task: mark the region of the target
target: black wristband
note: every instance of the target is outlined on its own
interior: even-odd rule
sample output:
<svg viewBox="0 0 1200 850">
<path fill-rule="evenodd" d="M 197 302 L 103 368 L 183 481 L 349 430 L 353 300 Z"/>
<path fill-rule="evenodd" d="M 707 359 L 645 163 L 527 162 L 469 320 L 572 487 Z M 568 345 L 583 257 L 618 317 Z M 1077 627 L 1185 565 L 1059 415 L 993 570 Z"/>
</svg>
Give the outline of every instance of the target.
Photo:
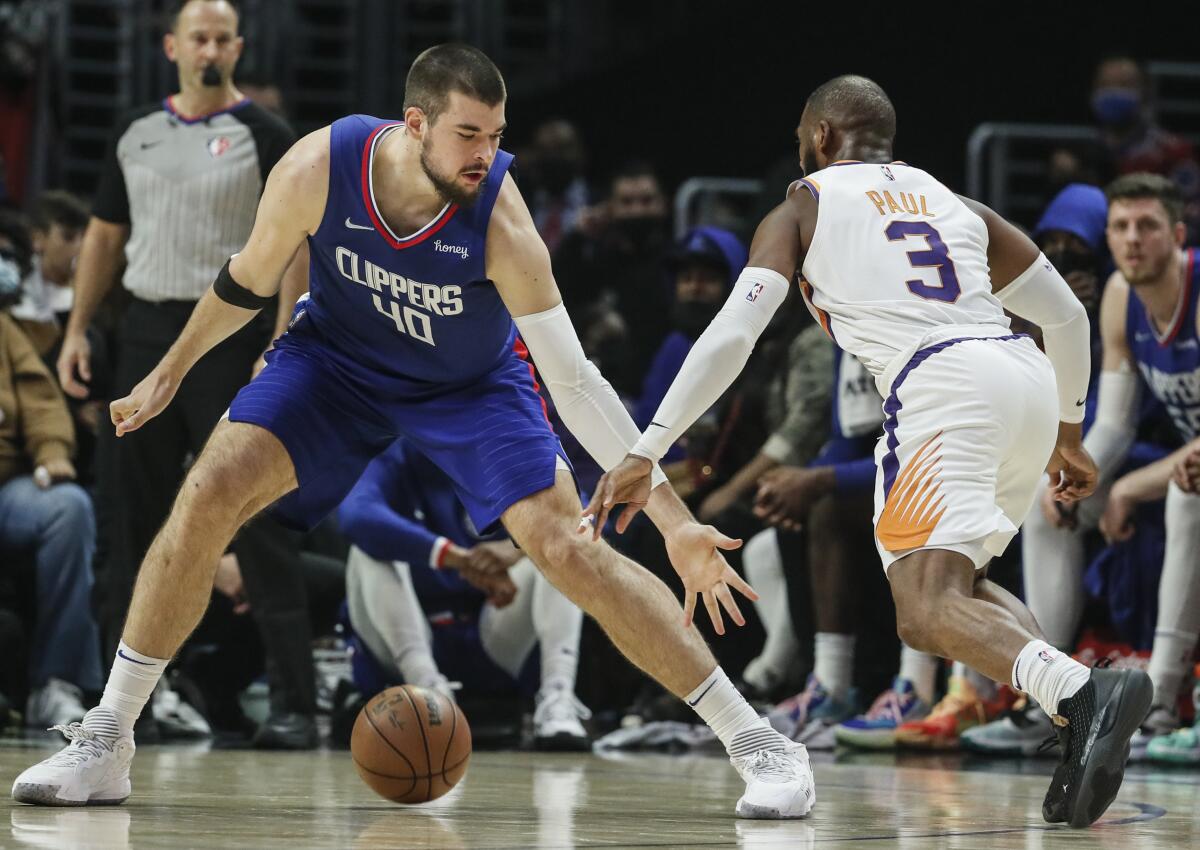
<svg viewBox="0 0 1200 850">
<path fill-rule="evenodd" d="M 231 260 L 225 263 L 218 274 L 213 284 L 213 291 L 222 300 L 234 306 L 241 308 L 253 310 L 260 310 L 272 302 L 273 296 L 260 296 L 239 284 L 231 275 L 229 269 Z"/>
</svg>

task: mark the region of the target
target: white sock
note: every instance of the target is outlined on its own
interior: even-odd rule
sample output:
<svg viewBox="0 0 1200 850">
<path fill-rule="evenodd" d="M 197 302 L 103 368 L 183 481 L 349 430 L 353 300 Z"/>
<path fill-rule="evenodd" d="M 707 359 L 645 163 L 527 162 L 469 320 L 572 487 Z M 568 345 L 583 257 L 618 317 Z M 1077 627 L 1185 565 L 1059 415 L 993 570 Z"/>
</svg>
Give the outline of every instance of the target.
<svg viewBox="0 0 1200 850">
<path fill-rule="evenodd" d="M 801 651 L 791 616 L 786 583 L 776 529 L 770 528 L 754 536 L 747 542 L 743 551 L 743 564 L 748 582 L 758 591 L 759 599 L 753 603 L 762 622 L 766 637 L 762 650 L 753 668 L 770 670 L 775 676 L 771 682 L 743 673 L 744 679 L 761 688 L 767 688 L 784 678 Z"/>
<path fill-rule="evenodd" d="M 1148 673 L 1155 687 L 1155 703 L 1174 709 L 1181 683 L 1191 669 L 1193 655 L 1200 630 L 1200 569 L 1195 556 L 1200 549 L 1200 496 L 1185 493 L 1172 482 L 1168 489 L 1165 508 L 1166 542 L 1159 588 L 1159 605 L 1154 642 Z"/>
<path fill-rule="evenodd" d="M 816 632 L 815 637 L 814 660 L 814 673 L 817 679 L 834 698 L 844 700 L 852 684 L 855 640 L 855 635 L 823 632 Z"/>
<path fill-rule="evenodd" d="M 760 749 L 782 749 L 788 742 L 754 711 L 734 686 L 719 665 L 705 680 L 686 696 L 685 700 L 714 732 L 725 747 L 731 757 L 745 757 Z"/>
<path fill-rule="evenodd" d="M 936 656 L 916 651 L 903 644 L 900 661 L 899 678 L 909 681 L 913 686 L 918 699 L 929 707 L 933 704 L 937 677 L 940 660 Z"/>
<path fill-rule="evenodd" d="M 137 652 L 121 641 L 99 704 L 109 709 L 116 715 L 121 733 L 125 735 L 132 734 L 133 727 L 146 703 L 152 694 L 170 659 L 157 659 Z"/>
<path fill-rule="evenodd" d="M 953 662 L 951 675 L 963 678 L 971 685 L 981 700 L 992 700 L 996 698 L 997 690 L 997 683 L 968 667 L 961 662 Z"/>
<path fill-rule="evenodd" d="M 1041 640 L 1032 640 L 1018 654 L 1013 666 L 1012 683 L 1016 690 L 1028 693 L 1051 717 L 1058 713 L 1059 701 L 1071 697 L 1088 682 L 1091 672 L 1087 667 Z"/>
<path fill-rule="evenodd" d="M 532 587 L 532 618 L 534 630 L 540 647 L 541 675 L 541 689 L 561 689 L 574 692 L 578 665 L 578 652 L 583 620 L 583 612 L 555 587 L 530 563 L 534 579 Z"/>
<path fill-rule="evenodd" d="M 1022 556 L 1025 567 L 1023 579 L 1026 604 L 1049 642 L 1061 650 L 1068 652 L 1072 650 L 1086 600 L 1082 576 L 1085 563 L 1084 539 L 1088 517 L 1081 517 L 1080 526 L 1073 530 L 1054 528 L 1043 516 L 1038 497 L 1022 527 Z M 1079 512 L 1086 514 L 1088 503 L 1084 503 Z"/>
</svg>

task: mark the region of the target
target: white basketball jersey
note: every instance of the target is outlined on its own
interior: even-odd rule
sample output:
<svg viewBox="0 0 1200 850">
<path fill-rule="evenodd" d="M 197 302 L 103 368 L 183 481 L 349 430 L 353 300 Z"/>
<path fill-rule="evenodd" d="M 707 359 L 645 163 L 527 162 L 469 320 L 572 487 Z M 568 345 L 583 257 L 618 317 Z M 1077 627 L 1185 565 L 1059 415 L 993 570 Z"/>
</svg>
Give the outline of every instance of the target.
<svg viewBox="0 0 1200 850">
<path fill-rule="evenodd" d="M 998 336 L 1008 333 L 1009 321 L 992 291 L 987 260 L 988 235 L 985 223 L 946 187 L 927 173 L 902 163 L 880 164 L 845 162 L 832 165 L 800 181 L 818 199 L 817 225 L 802 268 L 801 286 L 812 311 L 838 345 L 858 357 L 876 379 L 884 396 L 892 375 L 919 347 L 957 336 Z"/>
</svg>

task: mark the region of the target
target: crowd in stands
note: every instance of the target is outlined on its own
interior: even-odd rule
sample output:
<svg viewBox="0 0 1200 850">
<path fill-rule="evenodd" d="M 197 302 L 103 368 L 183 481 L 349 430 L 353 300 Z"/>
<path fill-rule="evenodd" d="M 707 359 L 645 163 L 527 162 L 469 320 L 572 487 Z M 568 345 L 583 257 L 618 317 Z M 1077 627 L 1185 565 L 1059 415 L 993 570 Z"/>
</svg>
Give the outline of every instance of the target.
<svg viewBox="0 0 1200 850">
<path fill-rule="evenodd" d="M 344 742 L 357 707 L 383 687 L 402 682 L 434 688 L 480 711 L 480 740 L 518 741 L 523 711 L 533 717 L 526 741 L 547 748 L 583 748 L 615 729 L 636 745 L 678 742 L 659 721 L 692 721 L 687 708 L 623 662 L 607 640 L 505 537 L 474 529 L 444 473 L 402 441 L 376 460 L 335 515 L 304 536 L 264 516 L 247 526 L 219 563 L 211 607 L 138 726 L 138 741 L 216 736 L 293 750 Z M 117 162 L 119 140 L 153 117 L 143 113 L 118 127 L 95 200 L 57 190 L 0 196 L 0 646 L 7 662 L 0 673 L 0 728 L 41 727 L 79 720 L 99 696 L 139 564 L 191 460 L 273 336 L 284 330 L 300 287 L 212 358 L 155 427 L 115 440 L 106 404 L 136 383 L 170 344 L 201 293 L 135 286 L 139 262 L 171 267 L 136 240 L 148 206 Z M 1100 142 L 1056 150 L 1047 164 L 1047 206 L 1029 232 L 1089 311 L 1095 343 L 1086 425 L 1104 486 L 1074 512 L 1041 498 L 1015 544 L 989 574 L 1027 602 L 1052 644 L 1087 659 L 1148 666 L 1156 688 L 1155 706 L 1135 741 L 1134 757 L 1200 764 L 1191 688 L 1200 609 L 1200 384 L 1173 378 L 1161 352 L 1177 343 L 1197 349 L 1194 376 L 1200 375 L 1200 270 L 1190 246 L 1200 244 L 1200 167 L 1191 144 L 1157 123 L 1141 66 L 1124 56 L 1100 64 L 1091 96 Z M 871 376 L 826 335 L 796 290 L 768 329 L 741 378 L 663 459 L 668 478 L 700 518 L 747 543 L 729 558 L 761 595 L 745 627 L 719 637 L 700 621 L 720 661 L 776 728 L 813 749 L 899 747 L 1032 756 L 1052 729 L 1023 693 L 902 645 L 872 536 L 875 448 L 886 423 L 881 399 Z M 570 120 L 542 121 L 518 154 L 519 179 L 584 348 L 643 428 L 746 262 L 753 221 L 733 229 L 699 222 L 674 238 L 670 193 L 652 159 L 632 159 L 601 179 L 589 172 L 587 142 Z M 641 520 L 608 541 L 680 589 L 654 528 Z M 293 138 L 281 117 L 238 118 L 258 135 L 263 176 Z M 585 495 L 601 473 L 560 423 L 547 394 L 548 409 Z M 765 181 L 763 208 L 782 200 L 794 167 Z M 211 281 L 220 267 L 187 250 L 197 280 Z M 199 239 L 220 229 L 191 219 L 186 228 Z M 188 120 L 168 105 L 163 121 Z"/>
</svg>

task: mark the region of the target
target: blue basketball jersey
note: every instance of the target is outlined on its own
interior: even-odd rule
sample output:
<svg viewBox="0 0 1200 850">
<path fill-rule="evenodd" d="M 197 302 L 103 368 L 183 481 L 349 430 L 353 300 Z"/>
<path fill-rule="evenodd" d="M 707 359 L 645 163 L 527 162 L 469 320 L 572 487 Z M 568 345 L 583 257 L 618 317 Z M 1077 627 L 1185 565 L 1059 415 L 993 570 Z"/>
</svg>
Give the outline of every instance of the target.
<svg viewBox="0 0 1200 850">
<path fill-rule="evenodd" d="M 1197 267 L 1198 248 L 1186 250 L 1187 266 L 1178 311 L 1170 326 L 1162 334 L 1156 329 L 1136 295 L 1131 293 L 1128 300 L 1126 331 L 1128 343 L 1150 392 L 1166 407 L 1181 437 L 1190 440 L 1200 435 L 1200 338 L 1196 324 L 1197 303 L 1200 298 L 1200 271 Z"/>
<path fill-rule="evenodd" d="M 492 209 L 513 157 L 498 150 L 478 199 L 470 208 L 449 204 L 423 228 L 409 235 L 395 234 L 381 216 L 373 192 L 372 163 L 381 141 L 393 132 L 402 132 L 403 123 L 354 114 L 331 124 L 328 200 L 320 227 L 310 238 L 310 292 L 293 322 L 295 332 L 315 333 L 328 343 L 326 353 L 338 366 L 371 387 L 399 397 L 422 395 L 433 387 L 466 383 L 487 374 L 513 352 L 516 336 L 512 319 L 485 272 L 485 241 Z"/>
</svg>

